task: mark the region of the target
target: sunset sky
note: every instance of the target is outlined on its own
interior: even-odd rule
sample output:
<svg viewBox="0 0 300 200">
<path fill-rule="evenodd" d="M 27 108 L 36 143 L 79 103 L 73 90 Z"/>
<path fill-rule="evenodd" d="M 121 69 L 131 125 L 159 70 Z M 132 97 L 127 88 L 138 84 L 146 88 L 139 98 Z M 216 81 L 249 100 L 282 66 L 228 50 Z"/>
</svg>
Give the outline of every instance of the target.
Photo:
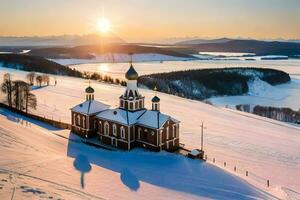
<svg viewBox="0 0 300 200">
<path fill-rule="evenodd" d="M 275 39 L 279 38 L 292 39 L 300 39 L 300 0 L 184 0 L 0 0 L 0 36 L 38 36 L 72 34 L 86 34 L 99 32 L 99 28 L 97 24 L 99 20 L 104 18 L 110 22 L 110 31 L 120 37 L 128 41 L 157 41 L 168 38 L 183 37 L 200 37 L 205 38 L 232 37 L 237 37 L 263 39 Z"/>
</svg>

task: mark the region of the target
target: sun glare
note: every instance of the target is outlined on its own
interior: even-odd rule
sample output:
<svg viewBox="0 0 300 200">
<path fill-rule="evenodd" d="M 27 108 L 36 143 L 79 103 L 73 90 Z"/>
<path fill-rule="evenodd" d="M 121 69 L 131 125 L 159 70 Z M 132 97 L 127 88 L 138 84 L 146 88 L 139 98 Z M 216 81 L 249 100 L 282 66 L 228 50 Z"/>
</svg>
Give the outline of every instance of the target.
<svg viewBox="0 0 300 200">
<path fill-rule="evenodd" d="M 110 21 L 104 18 L 102 19 L 100 19 L 97 24 L 97 26 L 98 30 L 102 33 L 108 33 L 111 29 L 111 25 Z"/>
</svg>

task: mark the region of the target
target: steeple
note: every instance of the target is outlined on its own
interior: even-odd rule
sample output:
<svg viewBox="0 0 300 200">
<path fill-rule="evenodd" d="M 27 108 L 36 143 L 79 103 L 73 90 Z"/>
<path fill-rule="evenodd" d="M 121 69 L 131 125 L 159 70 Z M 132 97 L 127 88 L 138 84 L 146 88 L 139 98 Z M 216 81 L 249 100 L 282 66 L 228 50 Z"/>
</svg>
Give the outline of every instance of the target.
<svg viewBox="0 0 300 200">
<path fill-rule="evenodd" d="M 132 56 L 131 54 L 130 66 L 128 70 L 125 74 L 125 78 L 127 79 L 127 86 L 126 90 L 122 96 L 120 98 L 120 108 L 122 108 L 130 111 L 134 111 L 142 109 L 144 109 L 144 97 L 139 93 L 137 85 L 138 74 L 134 68 L 132 64 Z"/>
<path fill-rule="evenodd" d="M 154 91 L 155 89 L 155 95 L 152 99 L 152 110 L 156 111 L 160 111 L 160 99 L 157 95 L 157 89 L 155 86 Z"/>
<path fill-rule="evenodd" d="M 94 90 L 90 85 L 90 79 L 89 81 L 89 85 L 85 90 L 86 96 L 86 100 L 90 100 L 88 101 L 94 100 Z"/>
</svg>

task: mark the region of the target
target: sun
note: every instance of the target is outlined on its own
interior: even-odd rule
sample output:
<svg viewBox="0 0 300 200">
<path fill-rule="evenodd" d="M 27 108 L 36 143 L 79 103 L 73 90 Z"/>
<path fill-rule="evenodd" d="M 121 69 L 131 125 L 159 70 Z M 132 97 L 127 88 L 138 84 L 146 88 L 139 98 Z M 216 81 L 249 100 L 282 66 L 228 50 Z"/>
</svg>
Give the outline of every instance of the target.
<svg viewBox="0 0 300 200">
<path fill-rule="evenodd" d="M 111 28 L 111 22 L 107 19 L 103 18 L 99 20 L 97 24 L 97 29 L 102 33 L 106 33 L 110 32 Z"/>
</svg>

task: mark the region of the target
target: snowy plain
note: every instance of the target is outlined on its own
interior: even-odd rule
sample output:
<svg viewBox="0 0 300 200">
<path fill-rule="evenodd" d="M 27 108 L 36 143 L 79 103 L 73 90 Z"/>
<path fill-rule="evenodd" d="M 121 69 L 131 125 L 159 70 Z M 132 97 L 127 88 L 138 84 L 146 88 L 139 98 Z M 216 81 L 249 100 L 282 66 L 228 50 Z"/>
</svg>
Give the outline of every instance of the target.
<svg viewBox="0 0 300 200">
<path fill-rule="evenodd" d="M 205 144 L 204 148 L 207 154 L 209 159 L 215 158 L 220 165 L 226 161 L 227 165 L 224 169 L 232 172 L 235 165 L 244 174 L 246 170 L 250 172 L 248 177 L 240 176 L 253 185 L 278 197 L 288 199 L 290 192 L 299 199 L 300 183 L 300 128 L 292 125 L 257 116 L 224 108 L 216 107 L 199 102 L 161 93 L 157 93 L 161 99 L 161 111 L 170 115 L 181 121 L 180 136 L 181 143 L 185 143 L 186 147 L 193 148 L 199 147 L 200 143 L 200 127 L 202 120 L 206 127 L 204 136 L 205 138 Z M 56 76 L 59 85 L 41 88 L 33 91 L 37 96 L 39 104 L 37 110 L 33 112 L 46 117 L 67 122 L 70 122 L 70 108 L 84 101 L 84 89 L 89 85 L 86 80 L 76 78 Z M 125 88 L 120 86 L 96 82 L 92 82 L 92 87 L 96 90 L 95 97 L 96 99 L 114 107 L 118 107 L 118 98 L 123 92 Z M 0 68 L 0 77 L 4 73 L 8 71 L 13 74 L 14 79 L 25 77 L 25 72 L 2 68 Z M 146 98 L 146 107 L 150 108 L 150 101 L 155 92 L 141 88 L 141 92 Z M 271 187 L 267 189 L 266 184 L 268 178 L 271 183 Z"/>
</svg>

